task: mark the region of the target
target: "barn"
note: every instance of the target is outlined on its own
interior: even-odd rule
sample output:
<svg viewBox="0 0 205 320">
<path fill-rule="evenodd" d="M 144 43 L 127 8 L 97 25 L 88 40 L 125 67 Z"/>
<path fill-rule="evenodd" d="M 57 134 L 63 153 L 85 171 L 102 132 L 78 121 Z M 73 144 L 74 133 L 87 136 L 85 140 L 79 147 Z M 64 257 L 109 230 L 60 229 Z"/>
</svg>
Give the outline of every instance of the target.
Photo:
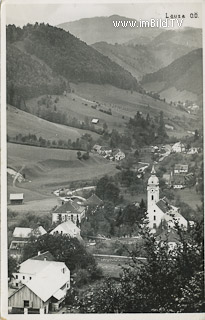
<svg viewBox="0 0 205 320">
<path fill-rule="evenodd" d="M 10 204 L 13 205 L 19 205 L 23 204 L 24 196 L 24 194 L 22 193 L 17 193 L 15 194 L 10 194 Z"/>
</svg>

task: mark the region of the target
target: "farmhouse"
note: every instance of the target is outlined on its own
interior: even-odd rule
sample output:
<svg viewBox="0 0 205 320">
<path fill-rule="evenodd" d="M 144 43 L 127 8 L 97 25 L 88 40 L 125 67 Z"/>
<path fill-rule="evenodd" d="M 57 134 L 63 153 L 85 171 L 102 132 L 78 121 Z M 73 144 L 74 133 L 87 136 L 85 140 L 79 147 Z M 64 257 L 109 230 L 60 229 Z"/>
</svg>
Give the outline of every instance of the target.
<svg viewBox="0 0 205 320">
<path fill-rule="evenodd" d="M 172 152 L 176 153 L 180 153 L 185 152 L 185 148 L 184 144 L 180 143 L 182 142 L 179 142 L 175 143 L 172 147 Z"/>
<path fill-rule="evenodd" d="M 154 165 L 151 172 L 151 176 L 148 180 L 147 191 L 147 203 L 148 201 L 147 210 L 147 216 L 149 221 L 148 225 L 152 232 L 156 232 L 157 228 L 167 229 L 175 227 L 175 222 L 179 223 L 179 226 L 185 229 L 187 228 L 187 221 L 179 212 L 179 208 L 176 207 L 170 204 L 168 200 L 165 197 L 161 199 L 159 197 L 159 179 L 157 178 L 155 170 Z"/>
<path fill-rule="evenodd" d="M 170 229 L 172 230 L 168 229 L 170 230 L 163 230 L 156 238 L 157 243 L 163 245 L 164 242 L 167 242 L 168 246 L 168 250 L 171 251 L 177 247 L 179 244 L 180 246 L 180 239 L 178 233 L 177 234 L 176 230 Z"/>
<path fill-rule="evenodd" d="M 18 290 L 13 293 L 8 299 L 9 307 L 10 309 L 15 308 L 21 309 L 25 314 L 30 313 L 41 313 L 39 314 L 49 313 L 49 311 L 54 311 L 59 310 L 63 304 L 66 294 L 70 287 L 70 271 L 63 262 L 49 261 L 44 257 L 41 261 L 37 255 L 37 259 L 34 258 L 24 261 L 20 266 L 19 272 L 13 274 L 13 284 Z"/>
<path fill-rule="evenodd" d="M 53 235 L 59 234 L 63 235 L 67 235 L 73 238 L 75 237 L 79 239 L 79 240 L 83 240 L 82 239 L 80 235 L 80 229 L 70 220 L 67 221 L 60 224 L 49 233 Z"/>
<path fill-rule="evenodd" d="M 93 146 L 93 149 L 94 151 L 99 153 L 100 149 L 101 151 L 101 146 L 96 144 Z"/>
<path fill-rule="evenodd" d="M 24 194 L 22 193 L 18 193 L 16 194 L 10 194 L 10 204 L 13 205 L 18 205 L 23 204 L 24 196 Z"/>
<path fill-rule="evenodd" d="M 198 153 L 198 148 L 192 147 L 188 150 L 187 154 L 194 154 Z"/>
<path fill-rule="evenodd" d="M 85 207 L 81 206 L 79 206 L 75 201 L 75 203 L 71 200 L 70 200 L 66 202 L 61 206 L 55 210 L 56 211 L 52 213 L 52 223 L 55 223 L 60 221 L 64 222 L 70 220 L 76 225 L 80 224 L 82 219 L 85 217 Z"/>
<path fill-rule="evenodd" d="M 23 251 L 23 249 L 28 240 L 28 238 L 32 235 L 38 237 L 42 235 L 47 233 L 45 229 L 41 226 L 39 226 L 39 227 L 35 229 L 18 227 L 15 228 L 12 236 L 12 240 L 9 249 L 9 254 L 17 259 L 20 259 L 22 255 Z"/>
<path fill-rule="evenodd" d="M 174 172 L 175 174 L 182 173 L 187 173 L 188 171 L 188 165 L 186 164 L 187 165 L 179 164 L 175 164 L 174 168 Z"/>
<path fill-rule="evenodd" d="M 113 153 L 113 154 L 115 161 L 119 161 L 125 158 L 125 153 L 123 152 L 119 149 L 118 150 Z"/>
</svg>

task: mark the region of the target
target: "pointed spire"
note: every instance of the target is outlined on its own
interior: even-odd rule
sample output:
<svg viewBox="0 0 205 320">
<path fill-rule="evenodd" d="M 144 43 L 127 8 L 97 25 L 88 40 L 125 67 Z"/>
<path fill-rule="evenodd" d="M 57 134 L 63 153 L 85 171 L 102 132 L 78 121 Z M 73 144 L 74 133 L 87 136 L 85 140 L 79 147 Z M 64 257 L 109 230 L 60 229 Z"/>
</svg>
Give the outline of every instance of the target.
<svg viewBox="0 0 205 320">
<path fill-rule="evenodd" d="M 156 172 L 153 164 L 151 174 L 154 175 L 156 174 Z"/>
</svg>

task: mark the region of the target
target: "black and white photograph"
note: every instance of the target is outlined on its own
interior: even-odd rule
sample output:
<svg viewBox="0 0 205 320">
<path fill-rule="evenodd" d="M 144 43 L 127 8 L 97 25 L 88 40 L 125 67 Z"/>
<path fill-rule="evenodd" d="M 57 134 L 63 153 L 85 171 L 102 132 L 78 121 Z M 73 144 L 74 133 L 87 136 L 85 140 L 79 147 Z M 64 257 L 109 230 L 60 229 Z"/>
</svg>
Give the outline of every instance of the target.
<svg viewBox="0 0 205 320">
<path fill-rule="evenodd" d="M 1 193 L 1 250 L 2 316 L 7 319 L 39 317 L 49 314 L 54 319 L 72 314 L 83 319 L 86 314 L 109 314 L 113 317 L 120 314 L 136 318 L 141 315 L 157 320 L 159 316 L 182 314 L 185 319 L 204 319 L 205 306 L 204 289 L 204 167 L 203 124 L 203 1 L 181 2 L 125 1 L 121 2 L 87 1 L 8 1 L 1 3 L 1 133 L 2 148 Z"/>
</svg>

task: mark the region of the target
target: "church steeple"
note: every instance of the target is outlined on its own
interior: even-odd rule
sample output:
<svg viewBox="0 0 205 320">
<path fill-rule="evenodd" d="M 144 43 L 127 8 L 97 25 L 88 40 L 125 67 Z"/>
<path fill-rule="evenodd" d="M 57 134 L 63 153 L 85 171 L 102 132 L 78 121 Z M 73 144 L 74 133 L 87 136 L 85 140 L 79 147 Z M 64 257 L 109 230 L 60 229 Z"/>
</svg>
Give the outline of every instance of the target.
<svg viewBox="0 0 205 320">
<path fill-rule="evenodd" d="M 159 180 L 157 176 L 156 177 L 156 172 L 154 166 L 154 164 L 151 171 L 151 175 L 149 179 L 148 178 L 147 193 L 147 209 L 148 213 L 149 211 L 153 206 L 154 205 L 159 201 Z"/>
</svg>

